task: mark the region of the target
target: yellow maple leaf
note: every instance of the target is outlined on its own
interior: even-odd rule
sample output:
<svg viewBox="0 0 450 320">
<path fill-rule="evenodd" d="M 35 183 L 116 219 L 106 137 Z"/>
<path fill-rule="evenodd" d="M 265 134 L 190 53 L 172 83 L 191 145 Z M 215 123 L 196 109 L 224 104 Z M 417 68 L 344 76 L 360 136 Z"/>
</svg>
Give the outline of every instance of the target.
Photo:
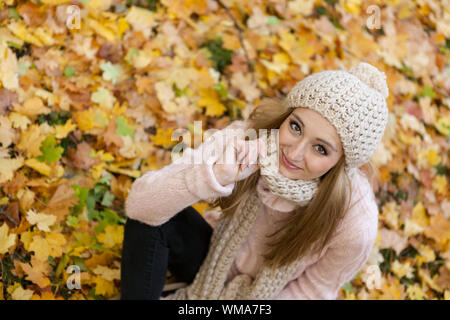
<svg viewBox="0 0 450 320">
<path fill-rule="evenodd" d="M 10 290 L 11 298 L 13 300 L 30 300 L 34 292 L 33 291 L 33 290 L 28 289 L 24 289 L 19 283 L 18 286 L 10 286 L 10 288 L 13 287 L 13 290 Z"/>
<path fill-rule="evenodd" d="M 429 218 L 427 217 L 425 209 L 421 201 L 419 201 L 414 207 L 412 211 L 412 219 L 418 224 L 423 227 L 425 227 L 429 225 Z"/>
<path fill-rule="evenodd" d="M 18 169 L 24 165 L 24 160 L 22 157 L 18 157 L 14 159 L 0 158 L 0 184 L 9 181 L 13 178 L 15 173 Z"/>
<path fill-rule="evenodd" d="M 35 254 L 36 258 L 40 260 L 41 261 L 45 261 L 47 260 L 49 255 L 50 255 L 50 248 L 46 240 L 40 236 L 34 236 L 30 244 L 29 245 L 29 251 L 33 251 Z"/>
<path fill-rule="evenodd" d="M 119 38 L 123 38 L 122 37 L 125 32 L 126 31 L 130 29 L 130 27 L 125 17 L 120 17 L 118 21 L 118 32 Z"/>
<path fill-rule="evenodd" d="M 44 25 L 45 26 L 38 27 L 33 30 L 33 34 L 39 39 L 44 46 L 49 46 L 55 44 L 55 41 L 53 37 L 52 38 L 52 33 L 49 28 L 48 26 Z"/>
<path fill-rule="evenodd" d="M 118 35 L 115 29 L 115 25 L 106 21 L 102 21 L 100 22 L 90 17 L 85 19 L 86 23 L 86 24 L 93 32 L 98 34 L 103 37 L 109 42 L 114 42 L 118 37 Z"/>
<path fill-rule="evenodd" d="M 388 276 L 383 282 L 382 286 L 380 290 L 380 294 L 378 295 L 377 299 L 384 300 L 402 300 L 404 297 L 404 286 L 400 284 L 398 279 L 392 276 Z"/>
<path fill-rule="evenodd" d="M 55 136 L 57 139 L 61 139 L 65 138 L 68 134 L 76 128 L 76 126 L 72 121 L 72 119 L 70 119 L 63 125 L 56 125 L 55 128 Z"/>
<path fill-rule="evenodd" d="M 283 31 L 280 35 L 280 39 L 278 43 L 282 49 L 283 49 L 290 55 L 291 59 L 297 63 L 306 62 L 311 58 L 311 56 L 315 54 L 315 49 L 310 45 L 308 45 L 304 37 L 300 38 L 293 34 L 288 31 Z"/>
<path fill-rule="evenodd" d="M 149 10 L 135 6 L 132 6 L 128 11 L 126 17 L 126 21 L 130 24 L 133 29 L 137 31 L 141 31 L 145 38 L 150 35 L 153 27 L 157 22 L 155 13 Z"/>
<path fill-rule="evenodd" d="M 0 254 L 5 254 L 7 253 L 9 248 L 15 245 L 16 238 L 16 234 L 13 233 L 8 235 L 9 231 L 9 229 L 6 223 L 2 223 L 4 224 L 0 227 Z"/>
<path fill-rule="evenodd" d="M 443 159 L 439 155 L 437 151 L 433 149 L 429 149 L 427 154 L 428 162 L 430 166 L 434 166 L 438 165 L 441 161 Z"/>
<path fill-rule="evenodd" d="M 96 275 L 100 275 L 101 276 L 105 279 L 111 281 L 112 281 L 115 279 L 120 280 L 120 269 L 112 269 L 105 266 L 99 265 L 94 269 L 92 270 Z"/>
<path fill-rule="evenodd" d="M 410 285 L 406 290 L 406 292 L 408 296 L 411 300 L 423 300 L 427 297 L 426 296 L 422 288 L 416 283 L 414 285 Z"/>
<path fill-rule="evenodd" d="M 431 217 L 429 226 L 425 229 L 424 234 L 428 237 L 434 240 L 435 242 L 443 247 L 450 241 L 450 221 L 444 217 L 443 213 L 440 213 Z"/>
<path fill-rule="evenodd" d="M 89 110 L 85 110 L 73 113 L 73 117 L 79 129 L 83 131 L 89 130 L 95 128 L 97 123 L 96 124 L 95 117 L 95 111 L 91 109 L 87 109 Z"/>
<path fill-rule="evenodd" d="M 395 202 L 391 201 L 387 203 L 382 207 L 382 213 L 379 219 L 383 221 L 387 224 L 394 230 L 398 230 L 399 226 L 398 217 L 399 219 L 399 213 L 398 206 Z"/>
<path fill-rule="evenodd" d="M 99 242 L 103 243 L 106 248 L 111 248 L 122 243 L 123 239 L 123 235 L 124 229 L 122 225 L 108 225 L 107 227 L 106 225 L 104 232 L 97 235 L 97 238 Z"/>
<path fill-rule="evenodd" d="M 41 114 L 49 114 L 51 111 L 51 109 L 47 108 L 44 104 L 41 98 L 35 96 L 26 100 L 23 104 L 14 104 L 14 110 L 22 114 L 30 117 L 35 116 Z"/>
<path fill-rule="evenodd" d="M 50 175 L 52 171 L 51 167 L 44 162 L 41 162 L 34 158 L 30 159 L 25 160 L 24 164 L 29 167 L 44 175 L 48 176 Z"/>
<path fill-rule="evenodd" d="M 28 251 L 30 251 L 30 245 L 33 239 L 33 237 L 39 233 L 38 231 L 25 231 L 20 234 L 20 240 L 23 244 L 25 249 Z"/>
<path fill-rule="evenodd" d="M 436 257 L 434 250 L 429 246 L 428 245 L 420 244 L 419 248 L 418 249 L 419 254 L 415 257 L 416 260 L 418 265 L 420 266 L 424 263 L 432 262 L 435 261 Z"/>
<path fill-rule="evenodd" d="M 110 296 L 114 295 L 116 292 L 116 288 L 113 281 L 110 281 L 105 279 L 101 276 L 95 276 L 92 282 L 95 284 L 95 294 L 98 295 L 102 295 L 107 297 Z"/>
<path fill-rule="evenodd" d="M 49 226 L 53 225 L 56 221 L 57 216 L 47 214 L 37 213 L 33 210 L 35 209 L 31 209 L 26 212 L 28 213 L 27 214 L 26 219 L 33 225 L 37 225 L 38 229 L 43 231 L 50 232 Z"/>
<path fill-rule="evenodd" d="M 21 20 L 14 20 L 7 24 L 8 29 L 17 37 L 27 43 L 30 43 L 41 48 L 43 45 L 39 38 L 33 35 L 33 34 L 30 29 L 26 26 L 25 22 Z"/>
<path fill-rule="evenodd" d="M 20 136 L 19 142 L 17 145 L 17 149 L 25 151 L 25 155 L 28 157 L 33 157 L 42 155 L 42 152 L 40 151 L 40 147 L 42 143 L 46 137 L 42 135 L 39 126 L 33 123 L 27 130 L 22 132 Z"/>
<path fill-rule="evenodd" d="M 63 235 L 57 232 L 52 232 L 47 234 L 46 234 L 45 238 L 39 235 L 34 236 L 29 246 L 29 251 L 34 251 L 36 258 L 42 261 L 46 261 L 48 258 L 48 256 L 56 257 L 60 257 L 62 255 L 65 248 L 64 247 L 67 241 Z"/>
<path fill-rule="evenodd" d="M 7 46 L 6 41 L 4 43 L 3 40 L 0 44 L 0 83 L 6 88 L 10 90 L 17 89 L 19 88 L 18 73 L 18 65 L 16 56 L 11 49 Z"/>
<path fill-rule="evenodd" d="M 176 140 L 172 140 L 172 135 L 174 130 L 173 128 L 169 128 L 165 129 L 165 128 L 158 127 L 156 133 L 151 139 L 153 144 L 158 146 L 162 146 L 165 148 L 167 148 L 177 143 L 177 141 Z"/>
<path fill-rule="evenodd" d="M 434 125 L 439 132 L 444 136 L 449 137 L 450 135 L 450 117 L 442 116 L 434 123 Z"/>
<path fill-rule="evenodd" d="M 444 175 L 436 175 L 432 182 L 432 188 L 442 195 L 444 195 L 448 192 L 447 179 Z"/>
<path fill-rule="evenodd" d="M 219 97 L 216 91 L 212 89 L 205 89 L 200 91 L 200 98 L 198 102 L 197 101 L 198 106 L 207 108 L 206 109 L 206 115 L 208 116 L 212 116 L 219 117 L 228 109 L 220 102 Z"/>
<path fill-rule="evenodd" d="M 405 263 L 402 263 L 397 260 L 395 260 L 391 265 L 391 269 L 394 273 L 396 275 L 400 278 L 404 277 L 405 276 L 408 278 L 413 278 L 413 273 L 414 269 L 412 268 L 411 263 L 410 261 L 406 261 Z"/>
<path fill-rule="evenodd" d="M 353 14 L 354 16 L 358 16 L 360 15 L 361 7 L 363 1 L 361 0 L 340 0 L 339 3 L 342 8 L 346 11 Z"/>
<path fill-rule="evenodd" d="M 11 112 L 9 115 L 9 120 L 11 121 L 12 125 L 12 127 L 17 129 L 25 130 L 31 122 L 28 117 L 25 116 L 17 112 Z"/>
<path fill-rule="evenodd" d="M 55 297 L 55 295 L 50 291 L 43 291 L 40 296 L 36 294 L 33 295 L 31 299 L 32 300 L 64 300 L 64 298 L 62 297 Z"/>
</svg>

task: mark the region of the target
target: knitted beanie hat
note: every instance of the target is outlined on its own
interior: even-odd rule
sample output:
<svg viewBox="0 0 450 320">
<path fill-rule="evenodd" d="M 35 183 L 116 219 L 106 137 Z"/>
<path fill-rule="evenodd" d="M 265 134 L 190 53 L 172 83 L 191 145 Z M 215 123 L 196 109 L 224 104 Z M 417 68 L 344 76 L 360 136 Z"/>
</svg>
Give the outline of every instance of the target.
<svg viewBox="0 0 450 320">
<path fill-rule="evenodd" d="M 385 74 L 370 64 L 362 62 L 348 70 L 329 70 L 312 74 L 297 83 L 291 90 L 287 96 L 288 108 L 304 107 L 315 110 L 327 119 L 335 128 L 341 140 L 345 156 L 345 170 L 351 177 L 355 172 L 356 168 L 368 161 L 376 150 L 387 126 L 388 112 L 386 100 L 388 93 Z M 270 133 L 267 144 L 267 153 L 262 155 L 258 160 L 261 170 L 261 176 L 273 193 L 302 205 L 309 203 L 318 190 L 320 179 L 316 178 L 311 180 L 293 180 L 284 176 L 279 172 L 278 155 L 278 132 L 274 135 Z"/>
<path fill-rule="evenodd" d="M 388 110 L 386 100 L 389 94 L 385 74 L 370 64 L 362 62 L 346 71 L 342 70 L 329 70 L 312 74 L 299 81 L 291 90 L 287 96 L 288 107 L 292 108 L 301 107 L 307 108 L 317 111 L 334 126 L 341 140 L 345 156 L 346 169 L 355 168 L 369 161 L 380 143 L 386 127 L 388 118 Z"/>
</svg>

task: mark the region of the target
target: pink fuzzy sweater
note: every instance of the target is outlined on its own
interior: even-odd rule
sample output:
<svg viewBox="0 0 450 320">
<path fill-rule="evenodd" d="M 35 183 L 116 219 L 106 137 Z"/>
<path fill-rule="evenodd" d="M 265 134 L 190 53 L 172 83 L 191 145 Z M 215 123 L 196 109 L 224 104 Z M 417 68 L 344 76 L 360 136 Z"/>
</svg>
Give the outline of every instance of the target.
<svg viewBox="0 0 450 320">
<path fill-rule="evenodd" d="M 336 299 L 340 288 L 354 277 L 364 266 L 367 261 L 377 235 L 378 221 L 378 210 L 372 190 L 368 181 L 359 169 L 352 181 L 352 204 L 361 198 L 359 202 L 350 209 L 321 256 L 305 257 L 306 262 L 275 299 L 290 300 Z M 154 226 L 163 224 L 184 208 L 199 201 L 231 195 L 235 183 L 223 186 L 218 182 L 212 169 L 212 164 L 186 164 L 174 162 L 159 170 L 147 172 L 133 183 L 125 204 L 126 214 L 129 218 Z M 227 281 L 239 274 L 247 274 L 254 278 L 262 261 L 260 254 L 264 249 L 264 235 L 271 231 L 275 221 L 293 209 L 295 204 L 271 193 L 261 178 L 257 186 L 257 192 L 263 204 L 249 235 L 242 245 L 228 274 Z M 206 221 L 214 227 L 219 213 L 212 211 L 203 215 Z"/>
</svg>

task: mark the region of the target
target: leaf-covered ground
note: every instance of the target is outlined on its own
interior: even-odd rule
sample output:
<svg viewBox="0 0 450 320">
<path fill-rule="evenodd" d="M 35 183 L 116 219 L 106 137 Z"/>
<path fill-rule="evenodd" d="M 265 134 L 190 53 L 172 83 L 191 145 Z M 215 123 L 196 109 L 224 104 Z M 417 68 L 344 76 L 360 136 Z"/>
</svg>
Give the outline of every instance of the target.
<svg viewBox="0 0 450 320">
<path fill-rule="evenodd" d="M 448 188 L 449 181 L 450 85 L 450 1 L 276 0 L 147 0 L 135 1 L 97 0 L 47 0 L 25 1 L 5 0 L 0 3 L 0 299 L 112 299 L 120 294 L 120 265 L 124 223 L 124 201 L 133 180 L 148 170 L 156 170 L 171 162 L 170 151 L 177 142 L 169 139 L 176 128 L 193 129 L 195 120 L 203 121 L 204 128 L 224 128 L 231 120 L 244 118 L 263 96 L 284 96 L 297 81 L 311 73 L 327 69 L 349 68 L 362 60 L 370 63 L 386 73 L 390 92 L 388 100 L 390 115 L 385 136 L 373 159 L 377 169 L 374 189 L 380 210 L 378 238 L 366 267 L 340 290 L 339 299 L 450 299 L 450 206 Z M 82 287 L 69 289 L 66 284 L 79 268 Z M 200 202 L 196 207 L 201 213 L 208 205 Z"/>
</svg>

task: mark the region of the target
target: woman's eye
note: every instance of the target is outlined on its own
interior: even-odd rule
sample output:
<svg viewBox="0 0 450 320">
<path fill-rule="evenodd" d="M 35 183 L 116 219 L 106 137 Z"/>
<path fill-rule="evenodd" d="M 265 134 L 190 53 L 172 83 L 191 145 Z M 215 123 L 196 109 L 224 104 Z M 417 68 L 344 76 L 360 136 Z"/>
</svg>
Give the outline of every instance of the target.
<svg viewBox="0 0 450 320">
<path fill-rule="evenodd" d="M 290 124 L 291 128 L 292 128 L 296 131 L 300 131 L 300 127 L 299 127 L 297 123 L 293 121 L 290 121 Z M 298 128 L 299 130 L 295 129 Z M 295 125 L 295 128 L 294 127 Z"/>
<path fill-rule="evenodd" d="M 321 150 L 323 151 L 318 151 L 323 155 L 327 155 L 326 149 L 320 145 L 319 144 L 320 150 Z"/>
<path fill-rule="evenodd" d="M 301 132 L 301 129 L 299 125 L 294 121 L 290 121 L 290 126 L 293 130 L 297 132 Z M 326 155 L 328 154 L 326 150 L 323 146 L 319 145 L 318 146 L 320 147 L 319 152 L 322 155 Z"/>
</svg>

